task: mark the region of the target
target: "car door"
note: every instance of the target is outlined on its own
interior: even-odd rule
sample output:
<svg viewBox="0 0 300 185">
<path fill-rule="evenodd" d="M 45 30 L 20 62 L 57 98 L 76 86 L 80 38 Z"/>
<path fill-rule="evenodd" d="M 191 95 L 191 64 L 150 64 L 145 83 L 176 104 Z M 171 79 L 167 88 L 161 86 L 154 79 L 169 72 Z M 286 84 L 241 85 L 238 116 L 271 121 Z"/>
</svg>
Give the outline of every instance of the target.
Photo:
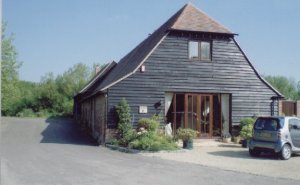
<svg viewBox="0 0 300 185">
<path fill-rule="evenodd" d="M 298 119 L 293 118 L 289 120 L 289 128 L 292 141 L 294 146 L 298 148 L 300 148 L 300 120 Z"/>
</svg>

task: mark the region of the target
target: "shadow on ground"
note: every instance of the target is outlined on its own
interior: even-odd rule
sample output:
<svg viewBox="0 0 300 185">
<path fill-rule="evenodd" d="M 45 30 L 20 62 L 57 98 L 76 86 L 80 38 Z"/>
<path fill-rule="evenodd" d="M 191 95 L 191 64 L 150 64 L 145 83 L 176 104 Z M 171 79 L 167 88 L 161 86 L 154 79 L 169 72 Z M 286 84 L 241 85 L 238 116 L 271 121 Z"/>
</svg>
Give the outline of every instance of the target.
<svg viewBox="0 0 300 185">
<path fill-rule="evenodd" d="M 253 159 L 254 157 L 251 157 L 249 154 L 248 150 L 238 151 L 227 150 L 223 151 L 209 152 L 209 154 L 216 156 L 220 156 L 234 158 L 251 159 Z M 254 159 L 263 160 L 278 160 L 279 158 L 275 155 L 272 153 L 262 153 L 259 157 L 255 157 L 256 158 Z"/>
<path fill-rule="evenodd" d="M 97 144 L 94 139 L 85 132 L 79 129 L 78 125 L 74 122 L 72 118 L 49 118 L 45 120 L 48 125 L 44 131 L 41 134 L 43 137 L 40 143 L 49 143 L 68 144 L 81 145 L 96 146 Z"/>
<path fill-rule="evenodd" d="M 218 145 L 219 147 L 230 148 L 241 148 L 241 145 L 234 144 L 236 145 L 230 144 L 222 144 Z"/>
</svg>

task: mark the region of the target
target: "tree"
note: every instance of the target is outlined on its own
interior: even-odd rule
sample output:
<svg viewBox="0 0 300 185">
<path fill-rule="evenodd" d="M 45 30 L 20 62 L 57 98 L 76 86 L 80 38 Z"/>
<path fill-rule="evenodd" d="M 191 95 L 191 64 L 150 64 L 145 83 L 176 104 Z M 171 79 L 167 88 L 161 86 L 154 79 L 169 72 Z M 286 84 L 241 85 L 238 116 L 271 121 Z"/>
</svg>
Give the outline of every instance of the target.
<svg viewBox="0 0 300 185">
<path fill-rule="evenodd" d="M 18 90 L 19 88 L 21 98 L 15 103 L 17 103 L 16 112 L 17 113 L 21 112 L 24 109 L 30 109 L 36 112 L 39 111 L 39 107 L 40 107 L 38 99 L 38 84 L 33 82 L 23 81 L 20 80 L 18 83 Z"/>
<path fill-rule="evenodd" d="M 6 37 L 5 33 L 5 29 L 6 25 L 4 24 L 2 28 L 2 34 L 1 38 L 2 42 L 1 47 L 2 47 L 1 68 L 2 71 L 1 76 L 1 111 L 4 116 L 11 115 L 15 114 L 16 104 L 16 103 L 20 97 L 20 93 L 18 87 L 17 88 L 18 78 L 18 71 L 21 65 L 21 64 L 17 59 L 17 52 L 15 47 L 13 44 L 13 40 L 14 40 L 13 36 Z"/>
<path fill-rule="evenodd" d="M 91 74 L 90 68 L 86 65 L 81 63 L 77 63 L 79 64 L 76 64 L 61 75 L 60 75 L 56 78 L 57 90 L 59 92 L 61 100 L 61 104 L 62 112 L 67 114 L 71 114 L 73 109 L 73 98 L 86 84 L 90 78 L 90 74 Z"/>
<path fill-rule="evenodd" d="M 42 77 L 39 87 L 38 92 L 39 110 L 48 110 L 52 112 L 62 112 L 63 110 L 61 109 L 62 97 L 59 92 L 58 89 L 53 73 L 49 73 Z"/>
<path fill-rule="evenodd" d="M 72 99 L 74 95 L 80 91 L 88 81 L 90 78 L 90 73 L 91 75 L 90 69 L 88 66 L 82 63 L 77 63 L 79 64 L 76 64 L 61 75 L 59 75 L 56 79 L 56 80 L 58 87 L 59 92 L 64 94 L 64 95 L 70 99 Z"/>
<path fill-rule="evenodd" d="M 275 88 L 281 93 L 285 96 L 286 99 L 289 99 L 296 100 L 300 98 L 299 95 L 299 85 L 297 88 L 296 85 L 295 80 L 286 78 L 287 77 L 279 76 L 266 76 L 265 79 Z"/>
</svg>

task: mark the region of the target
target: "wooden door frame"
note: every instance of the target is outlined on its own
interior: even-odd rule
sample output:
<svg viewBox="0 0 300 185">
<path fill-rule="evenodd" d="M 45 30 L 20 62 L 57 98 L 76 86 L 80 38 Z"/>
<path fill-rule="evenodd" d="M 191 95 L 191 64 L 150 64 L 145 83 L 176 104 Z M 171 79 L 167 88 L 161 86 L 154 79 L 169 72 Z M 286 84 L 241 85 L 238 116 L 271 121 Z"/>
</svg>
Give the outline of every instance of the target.
<svg viewBox="0 0 300 185">
<path fill-rule="evenodd" d="M 209 117 L 209 130 L 208 137 L 211 138 L 213 133 L 213 96 L 215 94 L 203 93 L 184 93 L 184 128 L 188 128 L 188 96 L 196 96 L 197 98 L 197 115 L 199 118 L 197 121 L 197 132 L 198 130 L 200 137 L 201 135 L 201 115 L 200 117 L 201 109 L 201 98 L 202 96 L 207 97 L 208 95 L 209 99 L 209 106 L 210 110 Z"/>
<path fill-rule="evenodd" d="M 173 134 L 175 135 L 177 130 L 177 122 L 178 122 L 177 118 L 178 118 L 177 112 L 178 106 L 177 108 L 178 99 L 178 95 L 183 96 L 183 101 L 182 105 L 184 106 L 183 109 L 184 112 L 183 117 L 183 128 L 187 128 L 188 126 L 188 117 L 186 113 L 188 108 L 188 103 L 187 105 L 186 97 L 189 95 L 197 95 L 197 113 L 198 117 L 201 113 L 200 114 L 201 102 L 201 96 L 210 96 L 210 105 L 211 115 L 209 120 L 210 124 L 209 131 L 209 135 L 206 135 L 206 138 L 211 138 L 215 136 L 213 136 L 214 116 L 214 112 L 215 108 L 219 109 L 220 113 L 219 126 L 221 130 L 220 131 L 220 137 L 222 134 L 223 126 L 222 119 L 223 121 L 222 112 L 222 93 L 198 93 L 178 92 L 174 92 L 173 100 L 172 105 L 173 103 L 172 109 L 173 107 L 172 117 L 173 121 L 172 126 L 173 130 Z M 229 131 L 231 132 L 232 127 L 231 122 L 232 124 L 232 95 L 228 93 L 229 95 Z M 220 97 L 219 101 L 220 105 L 216 107 L 214 105 L 214 96 L 216 95 Z M 196 129 L 199 130 L 201 129 L 200 119 L 199 118 L 196 122 Z"/>
</svg>

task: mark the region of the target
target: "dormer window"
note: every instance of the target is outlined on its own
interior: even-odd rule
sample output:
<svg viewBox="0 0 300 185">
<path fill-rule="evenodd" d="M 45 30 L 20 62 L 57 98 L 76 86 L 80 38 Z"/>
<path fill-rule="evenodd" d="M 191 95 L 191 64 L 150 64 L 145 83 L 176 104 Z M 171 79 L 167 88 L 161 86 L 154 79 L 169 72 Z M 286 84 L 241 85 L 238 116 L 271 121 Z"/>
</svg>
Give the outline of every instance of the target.
<svg viewBox="0 0 300 185">
<path fill-rule="evenodd" d="M 208 41 L 189 41 L 189 59 L 193 60 L 210 61 L 211 59 L 211 43 Z"/>
</svg>

